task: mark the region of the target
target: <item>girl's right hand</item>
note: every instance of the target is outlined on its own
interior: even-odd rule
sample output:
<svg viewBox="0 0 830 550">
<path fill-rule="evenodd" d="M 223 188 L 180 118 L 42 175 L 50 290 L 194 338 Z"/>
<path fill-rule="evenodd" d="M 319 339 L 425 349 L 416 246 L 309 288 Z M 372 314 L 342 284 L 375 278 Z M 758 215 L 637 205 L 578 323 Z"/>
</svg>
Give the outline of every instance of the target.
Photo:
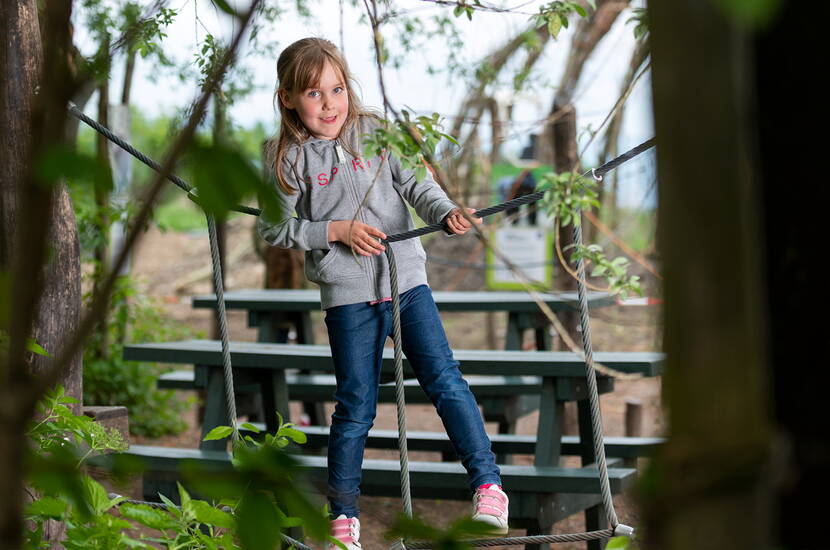
<svg viewBox="0 0 830 550">
<path fill-rule="evenodd" d="M 339 241 L 350 246 L 357 253 L 364 256 L 377 255 L 385 251 L 385 247 L 376 238 L 386 239 L 386 235 L 378 229 L 359 221 L 345 220 L 330 221 L 329 228 L 329 241 Z"/>
</svg>

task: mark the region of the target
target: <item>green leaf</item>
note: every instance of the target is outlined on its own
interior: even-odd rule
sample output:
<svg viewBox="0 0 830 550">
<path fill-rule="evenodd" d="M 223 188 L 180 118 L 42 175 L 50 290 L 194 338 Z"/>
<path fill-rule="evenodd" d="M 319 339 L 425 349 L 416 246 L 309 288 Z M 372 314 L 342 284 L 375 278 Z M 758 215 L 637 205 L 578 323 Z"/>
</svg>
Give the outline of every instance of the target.
<svg viewBox="0 0 830 550">
<path fill-rule="evenodd" d="M 229 426 L 218 426 L 209 431 L 202 440 L 205 441 L 220 440 L 229 437 L 233 432 L 233 428 Z"/>
<path fill-rule="evenodd" d="M 249 492 L 242 501 L 238 509 L 237 522 L 240 540 L 246 550 L 273 550 L 279 540 L 280 528 L 279 517 L 272 502 L 262 492 Z"/>
<path fill-rule="evenodd" d="M 560 30 L 562 26 L 562 22 L 558 16 L 555 15 L 548 20 L 548 31 L 552 38 L 557 39 Z"/>
<path fill-rule="evenodd" d="M 156 530 L 163 530 L 177 527 L 178 524 L 169 514 L 162 510 L 151 507 L 147 505 L 139 505 L 127 503 L 122 505 L 119 509 L 120 514 L 124 517 Z"/>
<path fill-rule="evenodd" d="M 628 548 L 630 540 L 628 537 L 621 536 L 617 537 L 614 537 L 609 540 L 606 546 L 606 549 L 620 549 L 624 550 Z"/>
<path fill-rule="evenodd" d="M 110 499 L 106 491 L 102 485 L 88 476 L 84 476 L 82 480 L 87 494 L 88 500 L 94 512 L 99 515 L 106 513 L 113 506 L 123 499 L 122 497 Z"/>
<path fill-rule="evenodd" d="M 234 522 L 233 517 L 229 514 L 220 510 L 201 500 L 194 500 L 190 503 L 194 511 L 196 520 L 204 524 L 222 528 L 231 528 Z"/>
<path fill-rule="evenodd" d="M 61 519 L 67 508 L 67 503 L 64 501 L 54 497 L 46 496 L 32 502 L 26 507 L 26 515 L 35 516 L 44 516 L 57 519 Z"/>
<path fill-rule="evenodd" d="M 45 151 L 37 162 L 35 168 L 35 175 L 41 182 L 48 185 L 56 183 L 63 178 L 94 183 L 105 178 L 101 166 L 93 156 L 76 152 L 63 145 L 57 145 Z"/>
<path fill-rule="evenodd" d="M 246 423 L 242 423 L 239 427 L 240 429 L 244 429 L 255 433 L 260 433 L 261 430 L 257 427 L 251 423 L 245 422 Z"/>
<path fill-rule="evenodd" d="M 189 494 L 183 486 L 177 480 L 177 486 L 180 498 L 182 512 L 186 513 L 190 511 L 191 499 Z"/>
<path fill-rule="evenodd" d="M 284 436 L 299 444 L 305 444 L 307 441 L 307 436 L 305 433 L 293 428 L 282 427 L 278 432 L 278 436 Z"/>
<path fill-rule="evenodd" d="M 178 517 L 181 517 L 181 511 L 179 507 L 171 500 L 167 497 L 161 493 L 157 493 L 160 499 L 167 507 L 168 511 Z"/>
<path fill-rule="evenodd" d="M 51 357 L 51 355 L 40 345 L 32 338 L 28 338 L 26 342 L 26 349 L 36 354 L 44 356 Z"/>
<path fill-rule="evenodd" d="M 244 202 L 249 198 L 258 197 L 265 211 L 280 212 L 280 205 L 278 197 L 271 186 L 263 180 L 259 171 L 254 168 L 242 152 L 228 147 L 222 144 L 207 144 L 201 141 L 194 141 L 186 156 L 193 174 L 193 181 L 197 189 L 198 198 L 191 198 L 220 221 L 225 219 L 230 209 Z"/>
<path fill-rule="evenodd" d="M 212 0 L 213 3 L 223 11 L 228 14 L 234 16 L 239 16 L 228 3 L 224 0 Z"/>
<path fill-rule="evenodd" d="M 577 4 L 574 4 L 573 7 L 576 12 L 583 18 L 587 17 L 587 13 L 585 9 L 581 6 Z"/>
</svg>

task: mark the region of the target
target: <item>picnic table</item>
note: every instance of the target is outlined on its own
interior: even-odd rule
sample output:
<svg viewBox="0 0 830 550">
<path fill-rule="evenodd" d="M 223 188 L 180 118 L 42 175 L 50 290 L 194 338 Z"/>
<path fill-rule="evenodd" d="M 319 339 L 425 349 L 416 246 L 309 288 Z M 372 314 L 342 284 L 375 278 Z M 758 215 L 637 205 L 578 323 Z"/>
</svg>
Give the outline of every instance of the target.
<svg viewBox="0 0 830 550">
<path fill-rule="evenodd" d="M 248 311 L 248 325 L 257 329 L 257 342 L 287 342 L 287 323 L 295 328 L 298 344 L 314 344 L 311 313 L 321 310 L 319 289 L 298 290 L 292 289 L 241 289 L 224 293 L 226 309 L 240 309 Z M 534 330 L 537 350 L 551 350 L 550 323 L 531 296 L 524 292 L 504 291 L 434 291 L 433 296 L 440 312 L 505 312 L 508 316 L 504 350 L 521 350 L 525 331 Z M 497 422 L 499 433 L 515 433 L 516 423 L 521 416 L 539 408 L 539 395 L 512 395 L 505 399 L 484 399 L 481 403 L 486 420 Z M 541 293 L 540 298 L 554 311 L 578 311 L 578 296 L 576 292 Z M 326 419 L 321 402 L 305 401 L 302 405 L 312 425 L 326 425 Z M 616 298 L 605 292 L 590 291 L 587 298 L 589 308 L 607 307 L 616 304 Z M 193 308 L 217 308 L 215 294 L 192 297 Z M 510 460 L 505 456 L 499 456 L 502 463 Z M 389 381 L 390 377 L 381 380 Z"/>
<path fill-rule="evenodd" d="M 601 529 L 604 525 L 597 488 L 592 425 L 581 421 L 579 438 L 562 437 L 562 418 L 566 401 L 584 401 L 586 397 L 584 364 L 578 355 L 570 352 L 479 350 L 453 350 L 477 398 L 502 395 L 507 391 L 539 396 L 540 417 L 536 437 L 508 436 L 497 438 L 493 448 L 502 452 L 533 452 L 534 466 L 504 466 L 505 479 L 511 492 L 511 524 L 528 529 L 529 535 L 550 532 L 554 523 L 575 512 L 585 511 L 588 530 Z M 285 373 L 300 366 L 314 371 L 332 373 L 333 369 L 328 346 L 231 342 L 231 359 L 241 384 L 259 384 L 264 399 L 270 394 L 269 410 L 287 410 L 288 388 L 303 385 L 302 376 Z M 219 341 L 192 340 L 181 342 L 137 344 L 125 346 L 124 359 L 195 364 L 196 368 L 192 376 L 207 387 L 209 408 L 205 415 L 204 432 L 227 422 L 222 381 L 222 356 Z M 463 469 L 459 463 L 411 462 L 415 495 L 460 499 L 468 498 Z M 595 360 L 619 371 L 654 377 L 662 372 L 664 354 L 643 352 L 596 352 Z M 365 461 L 363 492 L 368 495 L 396 495 L 398 479 L 390 474 L 399 467 L 396 460 Z M 643 455 L 660 442 L 652 438 L 638 438 L 637 442 L 617 439 L 606 443 L 610 466 L 623 466 L 622 458 Z M 154 464 L 152 476 L 145 477 L 145 490 L 151 492 L 164 487 L 152 485 L 158 470 L 174 470 L 181 457 L 168 449 L 137 449 L 132 453 L 145 455 Z M 424 449 L 448 451 L 448 442 L 442 434 L 413 433 L 413 444 Z M 615 492 L 628 486 L 636 474 L 636 470 L 622 468 L 611 472 Z M 215 452 L 224 453 L 224 442 L 204 442 L 199 450 L 188 451 L 193 458 L 208 459 Z M 389 448 L 394 438 L 393 433 L 370 432 L 370 444 Z M 306 380 L 309 391 L 333 392 L 333 381 Z M 561 468 L 560 457 L 565 454 L 581 456 L 582 468 Z M 411 380 L 407 390 L 407 400 L 416 403 L 419 392 L 423 403 L 425 397 L 418 384 Z M 318 475 L 324 475 L 324 460 L 308 456 L 307 465 Z M 602 375 L 597 378 L 600 392 L 613 391 L 614 379 Z M 393 350 L 386 349 L 381 370 L 393 371 Z M 309 433 L 321 447 L 328 434 L 324 428 Z M 275 430 L 276 414 L 266 417 L 266 429 Z M 393 399 L 393 388 L 389 385 L 386 398 Z M 580 478 L 578 488 L 570 483 Z"/>
<path fill-rule="evenodd" d="M 319 289 L 241 289 L 224 293 L 226 309 L 247 309 L 249 326 L 258 328 L 258 342 L 284 342 L 285 334 L 280 332 L 280 325 L 289 322 L 295 324 L 298 343 L 314 344 L 309 313 L 321 310 Z M 531 329 L 536 331 L 537 349 L 542 350 L 550 349 L 549 323 L 534 300 L 526 292 L 500 291 L 433 291 L 433 296 L 439 311 L 454 312 L 507 312 L 508 318 L 504 350 L 520 350 L 524 332 Z M 542 300 L 554 311 L 578 311 L 578 298 L 576 292 L 555 293 L 540 293 Z M 588 308 L 604 307 L 616 304 L 616 298 L 606 292 L 588 292 Z M 214 294 L 192 297 L 193 308 L 217 308 L 216 298 Z"/>
<path fill-rule="evenodd" d="M 493 443 L 501 464 L 508 462 L 508 453 L 532 449 L 535 470 L 529 476 L 542 476 L 540 468 L 558 468 L 562 454 L 576 454 L 587 469 L 596 461 L 591 444 L 594 435 L 588 417 L 583 361 L 570 352 L 551 352 L 549 323 L 533 299 L 523 292 L 444 292 L 433 292 L 439 311 L 476 312 L 507 312 L 505 350 L 462 350 L 454 352 L 487 419 L 497 421 L 503 438 Z M 275 419 L 268 411 L 287 411 L 288 394 L 317 408 L 316 424 L 323 424 L 322 405 L 333 394 L 334 380 L 330 374 L 312 375 L 307 373 L 332 373 L 329 348 L 313 345 L 311 312 L 320 311 L 319 290 L 254 289 L 226 292 L 226 308 L 247 310 L 249 326 L 257 328 L 257 343 L 233 343 L 231 352 L 235 373 L 239 373 L 237 387 L 245 387 L 262 395 L 266 429 L 272 430 Z M 124 358 L 195 364 L 196 368 L 182 387 L 192 384 L 208 389 L 204 430 L 224 422 L 224 395 L 221 389 L 221 356 L 217 342 L 177 342 L 165 349 L 163 344 L 127 346 Z M 597 494 L 568 494 L 561 488 L 517 495 L 511 502 L 512 524 L 528 528 L 528 533 L 548 533 L 554 522 L 584 509 L 588 529 L 601 529 L 605 524 Z M 650 377 L 661 374 L 663 354 L 596 353 L 595 360 L 624 372 L 636 372 Z M 621 457 L 646 456 L 660 442 L 653 438 L 630 438 L 606 448 L 613 464 Z M 579 416 L 579 436 L 575 441 L 561 435 L 565 402 L 577 401 Z M 526 442 L 514 433 L 519 416 L 538 409 L 540 417 L 536 436 Z M 543 294 L 542 298 L 553 311 L 578 311 L 577 293 Z M 382 470 L 396 466 L 378 464 L 379 472 L 365 465 L 366 494 L 382 494 L 395 490 L 384 483 L 373 486 L 375 475 L 382 476 Z M 440 463 L 423 463 L 425 494 L 436 494 L 444 485 L 431 482 L 439 478 Z M 425 449 L 438 449 L 446 456 L 452 454 L 440 434 L 426 433 L 420 439 Z M 590 292 L 588 298 L 589 307 L 605 307 L 617 303 L 608 293 Z M 394 437 L 374 430 L 369 439 L 370 446 L 389 447 Z M 534 329 L 537 351 L 520 351 L 525 331 Z M 310 434 L 312 446 L 323 447 L 329 434 L 325 426 Z M 193 297 L 193 307 L 216 308 L 215 295 Z M 406 388 L 408 402 L 426 402 L 416 383 Z M 273 344 L 287 341 L 286 324 L 292 325 L 302 346 Z M 613 379 L 603 375 L 597 380 L 600 393 L 613 391 Z M 392 388 L 381 387 L 380 400 L 393 400 Z M 391 349 L 382 370 L 391 373 Z M 202 452 L 211 452 L 214 448 L 209 444 L 202 446 Z M 622 479 L 629 479 L 630 473 L 620 473 Z M 554 477 L 571 475 L 558 471 Z M 598 543 L 590 543 L 588 548 L 598 548 Z M 168 377 L 169 388 L 176 382 Z M 300 368 L 299 374 L 287 371 Z"/>
</svg>

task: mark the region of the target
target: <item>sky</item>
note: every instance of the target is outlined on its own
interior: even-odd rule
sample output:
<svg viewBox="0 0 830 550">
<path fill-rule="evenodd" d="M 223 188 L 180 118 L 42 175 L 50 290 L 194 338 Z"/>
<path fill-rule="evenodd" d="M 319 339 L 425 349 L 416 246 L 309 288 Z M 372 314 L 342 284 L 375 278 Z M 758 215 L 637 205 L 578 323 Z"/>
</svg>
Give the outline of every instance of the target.
<svg viewBox="0 0 830 550">
<path fill-rule="evenodd" d="M 624 12 L 598 46 L 585 66 L 575 97 L 579 130 L 599 127 L 618 98 L 634 45 L 633 26 L 626 22 L 632 14 Z M 458 80 L 449 83 L 445 74 L 429 75 L 426 65 L 443 66 L 448 45 L 442 40 L 433 40 L 409 56 L 399 70 L 389 68 L 384 71 L 388 95 L 396 107 L 406 107 L 420 113 L 436 112 L 451 118 L 466 94 L 466 84 Z M 573 32 L 564 28 L 557 41 L 548 45 L 536 66 L 541 80 L 515 101 L 513 123 L 502 151 L 508 156 L 519 154 L 529 135 L 542 129 L 539 121 L 549 113 L 555 86 L 561 77 Z M 202 41 L 207 33 L 229 37 L 232 30 L 231 18 L 217 9 L 207 0 L 171 0 L 167 5 L 178 12 L 175 23 L 169 27 L 163 44 L 166 54 L 179 62 L 191 61 L 198 42 Z M 472 62 L 480 59 L 528 25 L 529 14 L 538 11 L 539 2 L 526 3 L 516 0 L 507 4 L 521 12 L 513 14 L 476 12 L 470 22 L 463 16 L 456 20 L 464 39 L 463 58 Z M 343 2 L 343 47 L 348 63 L 360 86 L 360 94 L 365 105 L 380 108 L 382 103 L 369 26 L 359 21 L 363 13 L 363 2 L 353 6 L 349 0 Z M 149 116 L 168 114 L 192 101 L 197 92 L 196 85 L 185 85 L 171 74 L 157 71 L 148 63 L 138 62 L 132 95 L 134 105 Z M 240 59 L 254 74 L 257 89 L 232 107 L 230 114 L 235 124 L 247 127 L 261 121 L 268 132 L 274 132 L 277 126 L 272 100 L 276 76 L 276 59 L 256 56 L 243 49 Z M 314 36 L 327 38 L 341 46 L 340 3 L 336 0 L 319 0 L 310 4 L 313 17 L 301 20 L 291 9 L 272 32 L 280 50 L 299 38 Z M 627 101 L 620 143 L 621 152 L 653 136 L 650 73 L 644 73 Z M 653 152 L 620 168 L 621 204 L 629 206 L 650 206 L 654 204 L 653 192 L 654 168 Z M 452 15 L 452 9 L 417 0 L 395 2 L 399 8 L 425 19 L 438 14 Z M 93 45 L 82 33 L 83 25 L 76 25 L 82 51 L 92 51 Z M 385 28 L 386 42 L 392 47 L 396 43 L 391 28 Z M 242 11 L 248 6 L 248 0 L 227 0 Z M 121 83 L 121 66 L 114 69 L 113 83 Z M 595 149 L 588 148 L 585 157 L 589 162 L 596 158 Z M 94 102 L 88 102 L 88 114 L 94 116 Z M 587 140 L 587 132 L 582 132 L 581 148 Z M 445 128 L 453 121 L 447 117 Z"/>
</svg>

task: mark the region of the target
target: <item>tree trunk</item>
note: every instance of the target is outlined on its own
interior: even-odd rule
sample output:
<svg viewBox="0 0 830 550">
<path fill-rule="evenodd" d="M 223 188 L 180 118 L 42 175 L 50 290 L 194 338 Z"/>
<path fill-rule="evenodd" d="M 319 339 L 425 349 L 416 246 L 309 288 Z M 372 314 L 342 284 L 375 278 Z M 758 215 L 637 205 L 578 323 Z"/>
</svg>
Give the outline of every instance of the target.
<svg viewBox="0 0 830 550">
<path fill-rule="evenodd" d="M 566 68 L 555 95 L 548 123 L 543 132 L 544 137 L 539 153 L 541 162 L 552 163 L 557 173 L 579 170 L 579 158 L 578 154 L 576 112 L 572 100 L 585 63 L 599 42 L 611 28 L 622 10 L 628 6 L 628 2 L 620 0 L 607 0 L 597 2 L 597 9 L 587 18 L 580 19 L 574 34 Z M 558 291 L 573 291 L 577 288 L 575 279 L 567 273 L 558 258 L 558 254 L 554 250 L 555 264 L 557 268 L 554 289 Z M 566 329 L 575 341 L 581 341 L 578 330 L 580 318 L 576 312 L 565 312 L 559 316 Z M 564 250 L 573 243 L 572 227 L 561 227 L 555 238 L 566 261 L 570 263 L 570 251 Z M 556 349 L 567 349 L 563 341 L 558 337 L 555 343 Z"/>
<path fill-rule="evenodd" d="M 95 188 L 96 216 L 96 229 L 100 237 L 94 251 L 94 257 L 96 262 L 93 279 L 93 295 L 97 295 L 99 286 L 103 281 L 104 276 L 109 270 L 109 245 L 110 229 L 109 214 L 110 190 L 112 182 L 112 170 L 109 153 L 109 140 L 100 133 L 96 133 L 96 160 L 107 181 L 96 182 Z M 105 127 L 110 127 L 109 114 L 109 75 L 107 71 L 100 83 L 98 89 L 98 122 Z M 107 358 L 109 354 L 108 314 L 105 314 L 98 328 L 101 336 L 97 355 L 99 359 Z M 109 39 L 105 39 L 101 45 L 101 51 L 106 52 L 109 48 Z"/>
<path fill-rule="evenodd" d="M 74 216 L 65 186 L 38 183 L 35 178 L 35 161 L 61 141 L 65 131 L 66 105 L 74 90 L 65 59 L 69 52 L 69 26 L 71 2 L 51 2 L 44 10 L 44 41 L 46 48 L 42 49 L 37 7 L 35 0 L 0 3 L 0 70 L 4 76 L 0 90 L 0 217 L 0 270 L 11 273 L 11 284 L 0 286 L 0 303 L 13 306 L 0 317 L 0 328 L 10 333 L 9 353 L 0 357 L 0 458 L 0 549 L 20 547 L 22 534 L 23 472 L 22 456 L 26 443 L 25 428 L 34 411 L 35 395 L 31 394 L 28 372 L 38 372 L 51 362 L 50 358 L 21 351 L 26 338 L 32 337 L 48 351 L 55 353 L 61 348 L 63 338 L 78 322 L 80 307 L 79 251 Z M 81 399 L 81 356 L 72 361 L 61 382 L 74 397 Z"/>
<path fill-rule="evenodd" d="M 655 0 L 649 3 L 653 66 L 652 75 L 658 163 L 659 213 L 658 245 L 663 262 L 664 288 L 664 346 L 667 357 L 662 396 L 669 412 L 669 439 L 657 455 L 644 505 L 647 548 L 733 550 L 779 547 L 772 540 L 770 485 L 771 422 L 766 344 L 768 335 L 760 257 L 761 232 L 755 130 L 753 115 L 749 35 L 727 20 L 713 2 Z M 776 197 L 781 193 L 780 181 L 775 181 Z M 780 65 L 769 65 L 777 78 Z M 787 154 L 776 149 L 776 162 Z M 775 97 L 774 104 L 780 109 L 782 98 Z M 811 506 L 803 500 L 798 508 Z"/>
<path fill-rule="evenodd" d="M 124 79 L 123 82 L 121 102 L 122 105 L 130 105 L 130 95 L 131 91 L 136 60 L 136 53 L 133 49 L 128 47 L 126 55 Z"/>
<path fill-rule="evenodd" d="M 610 229 L 614 229 L 617 222 L 618 184 L 617 170 L 607 173 L 598 189 L 598 201 L 601 206 L 602 219 Z M 619 137 L 621 131 L 625 107 L 623 103 L 614 114 L 608 125 L 603 152 L 600 165 L 617 157 L 619 153 L 618 145 Z M 620 90 L 620 96 L 630 87 L 635 77 L 650 53 L 649 40 L 645 38 L 637 43 L 629 64 L 629 69 L 623 80 Z M 584 232 L 587 241 L 593 240 L 597 230 L 591 225 L 586 225 Z"/>
</svg>

